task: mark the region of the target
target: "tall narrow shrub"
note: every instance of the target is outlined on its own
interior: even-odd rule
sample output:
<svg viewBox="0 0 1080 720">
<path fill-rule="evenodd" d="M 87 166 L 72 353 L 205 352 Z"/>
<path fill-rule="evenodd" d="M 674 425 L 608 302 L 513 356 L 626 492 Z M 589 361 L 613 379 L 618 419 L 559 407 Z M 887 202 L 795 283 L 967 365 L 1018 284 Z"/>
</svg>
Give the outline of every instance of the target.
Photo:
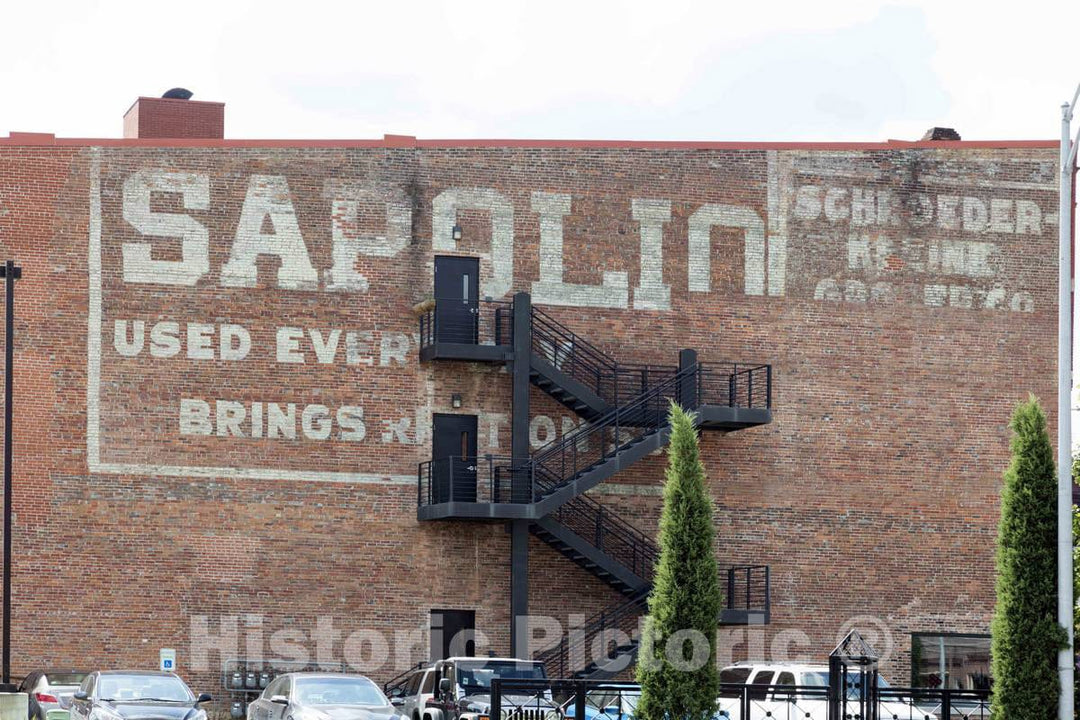
<svg viewBox="0 0 1080 720">
<path fill-rule="evenodd" d="M 705 487 L 705 471 L 700 459 L 697 432 L 691 415 L 673 403 L 669 417 L 672 429 L 669 447 L 659 541 L 660 551 L 637 671 L 642 693 L 636 716 L 644 720 L 708 720 L 715 715 L 719 679 L 716 664 L 716 634 L 721 598 L 715 554 L 712 504 Z"/>
<path fill-rule="evenodd" d="M 1056 621 L 1056 507 L 1057 485 L 1053 450 L 1047 430 L 1045 416 L 1037 400 L 1032 397 L 1016 408 L 1010 424 L 1013 434 L 1011 445 L 1012 458 L 1004 476 L 997 550 L 996 604 L 992 626 L 992 672 L 994 680 L 994 715 L 1012 720 L 1043 719 L 1056 716 L 1059 690 L 1056 653 L 1064 644 L 1064 631 Z"/>
</svg>

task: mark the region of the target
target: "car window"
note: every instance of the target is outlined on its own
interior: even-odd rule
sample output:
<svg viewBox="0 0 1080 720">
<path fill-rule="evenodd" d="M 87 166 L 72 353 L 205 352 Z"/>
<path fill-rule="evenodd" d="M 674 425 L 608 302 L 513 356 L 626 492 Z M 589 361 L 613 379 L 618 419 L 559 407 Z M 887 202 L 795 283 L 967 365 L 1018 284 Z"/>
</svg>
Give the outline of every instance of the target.
<svg viewBox="0 0 1080 720">
<path fill-rule="evenodd" d="M 421 682 L 423 673 L 418 671 L 411 676 L 405 690 L 405 695 L 416 695 Z"/>
<path fill-rule="evenodd" d="M 754 687 L 749 691 L 750 699 L 755 700 L 762 700 L 766 699 L 767 693 L 767 686 L 771 685 L 776 672 L 765 670 L 757 672 L 750 684 Z"/>
<path fill-rule="evenodd" d="M 98 693 L 103 700 L 128 700 L 155 699 L 180 702 L 194 701 L 195 697 L 190 690 L 179 677 L 165 674 L 107 674 L 100 677 Z"/>
<path fill-rule="evenodd" d="M 727 668 L 720 672 L 720 682 L 725 683 L 744 684 L 748 679 L 752 669 L 748 667 Z"/>
<path fill-rule="evenodd" d="M 89 697 L 93 697 L 95 675 L 88 675 L 84 680 L 80 687 L 80 691 L 84 693 Z"/>
<path fill-rule="evenodd" d="M 388 705 L 386 698 L 374 683 L 363 677 L 297 677 L 295 685 L 296 702 L 306 705 L 351 705 L 384 706 Z"/>
<path fill-rule="evenodd" d="M 433 670 L 429 670 L 424 673 L 421 692 L 424 694 L 432 694 L 434 691 L 434 682 L 436 674 Z"/>
<path fill-rule="evenodd" d="M 777 678 L 774 684 L 779 685 L 796 685 L 793 673 L 789 672 L 781 672 Z"/>
</svg>

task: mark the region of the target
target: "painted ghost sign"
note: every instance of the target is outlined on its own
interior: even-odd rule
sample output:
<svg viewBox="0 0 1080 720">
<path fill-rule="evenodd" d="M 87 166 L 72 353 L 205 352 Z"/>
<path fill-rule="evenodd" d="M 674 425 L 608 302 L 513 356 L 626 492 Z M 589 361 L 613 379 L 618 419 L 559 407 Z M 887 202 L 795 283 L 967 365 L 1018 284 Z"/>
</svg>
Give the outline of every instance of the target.
<svg viewBox="0 0 1080 720">
<path fill-rule="evenodd" d="M 960 187 L 957 178 L 923 175 L 917 188 L 889 182 L 866 156 L 771 150 L 754 154 L 759 180 L 731 194 L 720 181 L 716 190 L 690 199 L 656 192 L 605 193 L 606 209 L 626 231 L 581 239 L 580 219 L 590 217 L 589 195 L 543 187 L 487 187 L 430 181 L 425 189 L 366 175 L 314 156 L 299 170 L 270 171 L 249 159 L 235 164 L 198 154 L 131 158 L 98 150 L 91 167 L 89 215 L 88 457 L 95 472 L 411 482 L 411 468 L 426 446 L 437 393 L 434 370 L 418 366 L 414 319 L 406 309 L 430 282 L 434 254 L 463 253 L 481 257 L 481 294 L 498 299 L 528 288 L 536 304 L 677 316 L 680 304 L 724 297 L 726 302 L 876 305 L 1028 312 L 1036 307 L 1031 275 L 1011 260 L 1015 243 L 1042 238 L 1054 217 L 1052 189 L 1036 168 L 1004 169 L 1029 179 Z M 467 216 L 484 224 L 483 243 L 456 240 L 450 229 Z M 597 257 L 590 282 L 570 270 L 585 241 Z M 529 432 L 534 445 L 556 436 L 555 421 L 537 415 Z M 976 162 L 964 170 L 978 177 L 990 172 Z M 498 446 L 498 425 L 491 422 L 489 446 Z"/>
</svg>

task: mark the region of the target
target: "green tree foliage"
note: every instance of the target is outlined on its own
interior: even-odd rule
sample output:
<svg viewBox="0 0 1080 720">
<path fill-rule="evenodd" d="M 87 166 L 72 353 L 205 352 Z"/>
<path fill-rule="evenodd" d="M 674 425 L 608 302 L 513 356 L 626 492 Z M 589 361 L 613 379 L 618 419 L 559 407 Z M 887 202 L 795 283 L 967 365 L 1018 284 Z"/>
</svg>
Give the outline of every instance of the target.
<svg viewBox="0 0 1080 720">
<path fill-rule="evenodd" d="M 1013 431 L 1011 446 L 1012 458 L 1004 476 L 997 551 L 996 607 L 992 625 L 992 672 L 994 679 L 994 716 L 1018 720 L 1053 717 L 1057 707 L 1059 688 L 1056 654 L 1064 644 L 1064 631 L 1056 621 L 1056 508 L 1057 486 L 1053 450 L 1047 430 L 1045 416 L 1037 400 L 1033 397 L 1016 407 L 1010 426 Z"/>
<path fill-rule="evenodd" d="M 721 602 L 717 563 L 714 552 L 713 510 L 705 483 L 705 471 L 700 459 L 697 433 L 692 416 L 673 403 L 670 412 L 671 434 L 659 539 L 660 551 L 637 671 L 643 692 L 635 715 L 643 720 L 708 720 L 715 715 L 719 678 L 716 663 L 716 631 Z"/>
</svg>

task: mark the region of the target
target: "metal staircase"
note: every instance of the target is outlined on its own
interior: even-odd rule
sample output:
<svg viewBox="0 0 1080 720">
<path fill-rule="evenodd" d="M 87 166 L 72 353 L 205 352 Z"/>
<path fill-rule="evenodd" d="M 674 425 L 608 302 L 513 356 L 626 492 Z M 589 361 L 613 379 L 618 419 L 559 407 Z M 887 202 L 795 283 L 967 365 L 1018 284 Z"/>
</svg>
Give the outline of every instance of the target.
<svg viewBox="0 0 1080 720">
<path fill-rule="evenodd" d="M 421 358 L 505 362 L 512 371 L 516 363 L 528 362 L 528 382 L 583 418 L 587 423 L 525 457 L 484 456 L 439 458 L 419 464 L 418 519 L 458 518 L 524 520 L 532 533 L 572 561 L 624 595 L 625 599 L 600 613 L 542 656 L 552 676 L 606 678 L 619 674 L 637 653 L 637 625 L 645 607 L 659 550 L 653 539 L 584 493 L 667 443 L 669 434 L 668 411 L 673 402 L 695 411 L 699 429 L 729 432 L 771 422 L 771 368 L 766 365 L 702 364 L 693 351 L 681 350 L 677 366 L 624 365 L 531 304 L 522 293 L 510 308 L 503 302 L 475 310 L 478 348 L 457 341 L 471 334 L 454 327 L 454 343 L 440 343 L 436 312 L 421 319 Z M 725 625 L 769 621 L 769 573 L 765 566 L 742 566 L 725 570 L 726 606 L 717 622 Z M 576 655 L 599 639 L 610 654 L 601 661 L 580 664 Z M 491 343 L 479 329 L 489 326 Z"/>
</svg>

